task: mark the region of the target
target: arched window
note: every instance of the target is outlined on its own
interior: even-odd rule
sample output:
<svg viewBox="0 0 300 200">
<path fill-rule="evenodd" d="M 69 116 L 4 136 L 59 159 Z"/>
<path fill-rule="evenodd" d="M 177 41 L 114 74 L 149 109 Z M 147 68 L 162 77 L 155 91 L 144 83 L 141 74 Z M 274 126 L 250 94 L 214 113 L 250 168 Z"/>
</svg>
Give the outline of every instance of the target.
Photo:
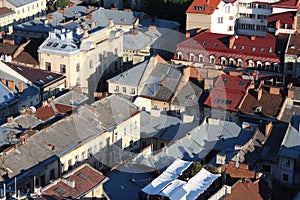
<svg viewBox="0 0 300 200">
<path fill-rule="evenodd" d="M 254 62 L 251 60 L 248 61 L 248 66 L 251 68 L 255 67 L 254 66 Z"/>
<path fill-rule="evenodd" d="M 215 64 L 215 58 L 212 54 L 210 57 L 210 62 L 211 64 Z"/>
<path fill-rule="evenodd" d="M 262 67 L 262 63 L 259 61 L 257 61 L 256 64 L 257 68 L 261 69 Z"/>
<path fill-rule="evenodd" d="M 274 63 L 274 71 L 280 72 L 279 64 L 278 63 Z"/>
<path fill-rule="evenodd" d="M 265 69 L 270 69 L 271 68 L 271 64 L 269 62 L 265 62 Z"/>
<path fill-rule="evenodd" d="M 182 58 L 183 56 L 181 52 L 177 52 L 177 58 L 178 60 L 182 60 Z"/>
<path fill-rule="evenodd" d="M 202 63 L 204 62 L 204 58 L 202 54 L 199 54 L 198 57 L 199 62 Z"/>
<path fill-rule="evenodd" d="M 234 59 L 233 58 L 229 58 L 229 66 L 233 67 L 235 63 Z"/>
<path fill-rule="evenodd" d="M 226 63 L 226 58 L 225 57 L 221 57 L 221 65 L 224 66 L 228 63 Z"/>
<path fill-rule="evenodd" d="M 237 63 L 238 67 L 242 67 L 243 66 L 243 62 L 242 59 L 238 58 L 240 59 L 237 59 Z"/>
<path fill-rule="evenodd" d="M 190 61 L 194 61 L 195 56 L 193 55 L 195 54 L 191 53 L 189 55 L 189 59 Z"/>
</svg>

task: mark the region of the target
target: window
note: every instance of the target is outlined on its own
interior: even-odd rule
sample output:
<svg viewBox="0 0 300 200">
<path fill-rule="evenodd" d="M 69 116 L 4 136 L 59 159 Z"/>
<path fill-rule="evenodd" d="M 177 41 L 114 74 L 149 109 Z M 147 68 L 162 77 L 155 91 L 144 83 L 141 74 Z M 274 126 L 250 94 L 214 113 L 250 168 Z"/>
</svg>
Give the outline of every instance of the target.
<svg viewBox="0 0 300 200">
<path fill-rule="evenodd" d="M 91 146 L 88 150 L 88 156 L 91 157 L 92 157 L 92 152 L 93 154 L 92 149 L 92 148 Z"/>
<path fill-rule="evenodd" d="M 192 53 L 190 53 L 189 57 L 190 61 L 194 61 L 194 54 Z"/>
<path fill-rule="evenodd" d="M 55 178 L 55 170 L 53 168 L 50 172 L 50 180 L 56 179 Z"/>
<path fill-rule="evenodd" d="M 271 166 L 269 165 L 263 164 L 262 166 L 262 170 L 265 172 L 271 172 Z"/>
<path fill-rule="evenodd" d="M 160 143 L 160 148 L 163 148 L 165 145 L 165 143 Z"/>
<path fill-rule="evenodd" d="M 115 136 L 115 142 L 118 141 L 118 133 L 116 131 Z"/>
<path fill-rule="evenodd" d="M 77 63 L 76 66 L 76 72 L 79 72 L 80 70 L 80 63 Z"/>
<path fill-rule="evenodd" d="M 90 59 L 89 66 L 90 69 L 93 68 L 93 61 L 91 60 Z"/>
<path fill-rule="evenodd" d="M 282 178 L 284 181 L 288 181 L 289 177 L 287 174 L 282 174 Z"/>
<path fill-rule="evenodd" d="M 213 64 L 215 63 L 215 59 L 212 55 L 210 58 L 210 63 Z"/>
<path fill-rule="evenodd" d="M 82 152 L 81 157 L 82 160 L 85 160 L 86 156 L 85 157 L 85 152 Z"/>
<path fill-rule="evenodd" d="M 138 128 L 137 127 L 137 121 L 135 121 L 134 124 L 134 129 Z"/>
<path fill-rule="evenodd" d="M 233 121 L 233 117 L 229 116 L 228 119 L 231 123 Z"/>
<path fill-rule="evenodd" d="M 290 167 L 290 159 L 284 158 L 283 161 L 283 166 L 286 167 Z"/>
<path fill-rule="evenodd" d="M 233 26 L 228 26 L 228 31 L 233 31 Z"/>
<path fill-rule="evenodd" d="M 132 88 L 131 90 L 131 94 L 135 94 L 135 88 Z"/>
<path fill-rule="evenodd" d="M 127 94 L 126 93 L 126 87 L 123 87 L 123 93 Z"/>
<path fill-rule="evenodd" d="M 222 24 L 223 22 L 223 17 L 218 17 L 218 24 Z"/>
<path fill-rule="evenodd" d="M 56 188 L 55 191 L 61 195 L 64 195 L 66 193 L 60 188 Z"/>
<path fill-rule="evenodd" d="M 178 60 L 182 60 L 182 53 L 181 52 L 177 52 L 177 58 Z"/>
<path fill-rule="evenodd" d="M 83 179 L 86 180 L 89 178 L 85 175 L 86 174 L 80 173 L 76 176 L 78 176 Z"/>
<path fill-rule="evenodd" d="M 60 73 L 61 73 L 65 74 L 66 72 L 66 65 L 64 64 L 60 64 Z"/>
<path fill-rule="evenodd" d="M 126 136 L 127 132 L 126 134 L 126 128 L 123 129 L 124 136 Z"/>
<path fill-rule="evenodd" d="M 50 62 L 46 62 L 45 65 L 47 71 L 51 71 L 51 63 Z"/>
<path fill-rule="evenodd" d="M 200 60 L 198 61 L 202 63 L 204 60 L 203 55 L 201 53 L 198 58 Z"/>
<path fill-rule="evenodd" d="M 226 6 L 225 9 L 225 13 L 230 13 L 230 6 Z"/>
<path fill-rule="evenodd" d="M 238 62 L 238 66 L 241 67 L 242 67 L 243 62 L 241 62 L 243 61 L 239 59 Z"/>
<path fill-rule="evenodd" d="M 114 91 L 117 92 L 119 92 L 119 86 L 116 86 Z"/>
</svg>

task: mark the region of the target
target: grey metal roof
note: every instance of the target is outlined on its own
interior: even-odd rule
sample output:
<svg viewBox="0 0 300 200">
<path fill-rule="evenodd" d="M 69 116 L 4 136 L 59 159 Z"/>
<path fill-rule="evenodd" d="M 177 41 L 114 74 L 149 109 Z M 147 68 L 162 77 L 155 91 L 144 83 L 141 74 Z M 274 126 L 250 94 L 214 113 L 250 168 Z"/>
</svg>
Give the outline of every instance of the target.
<svg viewBox="0 0 300 200">
<path fill-rule="evenodd" d="M 23 24 L 14 25 L 14 30 L 28 31 L 44 33 L 47 33 L 54 28 L 57 24 L 58 23 L 52 22 L 45 23 L 45 20 L 41 19 L 39 20 L 32 20 L 27 22 L 21 23 Z"/>
<path fill-rule="evenodd" d="M 6 86 L 2 84 L 2 81 L 0 84 L 0 105 L 6 106 L 5 105 L 5 104 L 13 100 L 14 99 L 16 99 L 16 97 Z"/>
<path fill-rule="evenodd" d="M 109 82 L 121 84 L 135 86 L 139 86 L 140 82 L 141 79 L 148 64 L 149 60 L 147 60 L 142 63 L 141 63 L 126 71 L 106 81 L 108 81 Z"/>
<path fill-rule="evenodd" d="M 114 24 L 123 25 L 133 25 L 137 19 L 137 15 L 138 17 L 140 13 L 136 12 L 127 12 L 119 10 L 115 10 L 103 9 L 101 8 L 91 13 L 93 19 L 99 27 L 100 26 L 104 26 L 104 27 L 108 26 L 109 22 L 109 19 L 113 19 Z"/>
<path fill-rule="evenodd" d="M 86 141 L 92 136 L 103 133 L 105 129 L 109 127 L 113 124 L 115 125 L 128 118 L 132 113 L 137 111 L 137 107 L 122 98 L 112 94 L 112 96 L 108 97 L 101 101 L 96 102 L 97 108 L 97 112 L 95 113 L 87 107 L 83 106 L 78 109 L 76 113 L 74 113 L 70 119 L 64 119 L 51 126 L 49 129 L 43 129 L 33 137 L 30 137 L 25 144 L 17 147 L 17 149 L 7 154 L 4 163 L 0 166 L 4 168 L 9 168 L 12 172 L 7 175 L 11 178 L 21 173 L 21 171 L 30 169 L 39 163 L 55 155 L 59 157 L 60 156 Z M 50 149 L 47 144 L 50 144 L 56 147 L 52 150 Z"/>
<path fill-rule="evenodd" d="M 152 37 L 140 31 L 135 30 L 138 32 L 135 34 L 128 32 L 123 34 L 123 49 L 126 50 L 141 50 L 147 48 L 145 47 L 150 47 L 153 42 L 153 41 Z"/>
<path fill-rule="evenodd" d="M 33 128 L 38 125 L 42 123 L 42 121 L 33 115 L 27 114 L 23 114 L 25 115 L 20 115 L 13 119 L 13 122 L 7 122 L 0 127 L 11 128 L 22 130 L 30 128 L 30 127 Z"/>
<path fill-rule="evenodd" d="M 80 105 L 85 102 L 89 99 L 86 95 L 81 93 L 74 90 L 72 90 L 55 99 L 54 102 L 62 104 L 67 105 L 77 106 Z"/>
<path fill-rule="evenodd" d="M 11 3 L 17 7 L 19 7 L 35 2 L 37 2 L 37 0 L 6 0 L 10 3 Z M 46 2 L 45 0 L 44 5 Z"/>
<path fill-rule="evenodd" d="M 242 129 L 240 125 L 233 122 L 219 120 L 216 124 L 210 123 L 209 125 L 206 121 L 201 125 L 195 128 L 191 131 L 184 137 L 179 139 L 173 143 L 169 146 L 165 147 L 162 151 L 153 156 L 148 156 L 140 154 L 134 159 L 136 163 L 150 167 L 160 169 L 165 166 L 166 166 L 178 158 L 191 161 L 198 161 L 205 157 L 212 149 L 216 150 L 229 149 L 234 149 L 234 145 L 243 145 L 250 140 L 254 133 L 254 130 Z"/>
<path fill-rule="evenodd" d="M 296 115 L 295 114 L 292 118 L 292 119 L 286 133 L 281 145 L 279 152 L 279 155 L 296 159 L 300 156 L 300 133 L 299 128 L 300 116 Z"/>
</svg>

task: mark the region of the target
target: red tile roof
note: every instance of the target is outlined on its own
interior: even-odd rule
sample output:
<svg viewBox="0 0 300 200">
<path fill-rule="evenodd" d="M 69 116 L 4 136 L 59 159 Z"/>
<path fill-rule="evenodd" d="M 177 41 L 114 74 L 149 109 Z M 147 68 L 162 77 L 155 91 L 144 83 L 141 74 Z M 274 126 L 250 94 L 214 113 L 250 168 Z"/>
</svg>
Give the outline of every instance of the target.
<svg viewBox="0 0 300 200">
<path fill-rule="evenodd" d="M 55 116 L 55 112 L 51 105 L 49 103 L 48 105 L 43 107 L 43 106 L 38 108 L 35 114 L 37 117 L 43 121 L 45 121 L 54 116 Z"/>
<path fill-rule="evenodd" d="M 234 185 L 233 186 L 231 190 L 231 194 L 225 197 L 225 200 L 241 200 L 239 199 L 248 200 L 261 200 L 263 199 L 260 194 L 259 181 L 254 182 L 254 183 L 250 180 L 244 180 L 243 182 L 239 182 Z"/>
<path fill-rule="evenodd" d="M 5 7 L 1 7 L 0 10 L 0 17 L 3 16 L 10 14 L 16 13 L 14 11 L 10 9 Z"/>
<path fill-rule="evenodd" d="M 295 13 L 293 12 L 285 12 L 283 13 L 278 13 L 270 15 L 267 17 L 267 21 L 270 23 L 271 22 L 275 22 L 279 20 L 281 22 L 279 23 L 286 24 L 292 24 L 294 23 L 294 19 Z"/>
<path fill-rule="evenodd" d="M 262 94 L 260 99 L 257 98 L 257 93 L 258 92 L 253 89 L 250 90 L 242 103 L 240 107 L 240 112 L 246 114 L 255 115 L 255 109 L 260 106 L 261 106 L 261 111 L 257 114 L 262 114 L 263 116 L 270 117 L 276 117 L 279 113 L 281 104 L 283 100 L 282 94 L 282 90 L 280 88 L 279 94 L 269 93 L 270 87 L 262 87 L 261 90 L 262 90 Z"/>
<path fill-rule="evenodd" d="M 59 113 L 61 113 L 65 114 L 69 113 L 73 111 L 73 107 L 71 106 L 60 104 L 56 103 L 55 106 L 55 107 Z"/>
<path fill-rule="evenodd" d="M 209 58 L 211 55 L 215 57 L 215 64 L 221 65 L 221 57 L 229 58 L 233 58 L 236 62 L 239 58 L 243 60 L 243 67 L 247 67 L 246 62 L 250 60 L 254 62 L 259 61 L 263 62 L 277 63 L 281 62 L 275 52 L 276 42 L 276 37 L 269 33 L 268 32 L 264 38 L 258 37 L 252 38 L 248 36 L 235 36 L 224 34 L 211 33 L 208 29 L 199 34 L 177 45 L 177 52 L 181 52 L 183 56 L 182 60 L 189 60 L 189 54 L 192 53 L 196 56 L 194 63 L 198 61 L 198 55 L 202 54 L 204 58 Z M 232 43 L 232 48 L 230 48 L 230 38 Z M 177 59 L 176 54 L 174 59 Z M 203 62 L 209 62 L 208 60 Z"/>
<path fill-rule="evenodd" d="M 93 168 L 86 164 L 84 165 L 79 167 L 74 170 L 68 175 L 64 178 L 75 182 L 75 186 L 74 188 L 68 185 L 60 179 L 55 185 L 55 181 L 53 185 L 46 186 L 45 190 L 43 191 L 43 195 L 48 195 L 52 196 L 77 198 L 81 197 L 87 192 L 93 189 L 101 183 L 106 177 L 99 172 Z M 64 194 L 57 192 L 57 189 L 60 189 Z"/>
<path fill-rule="evenodd" d="M 186 9 L 186 13 L 191 13 L 208 14 L 212 14 L 215 10 L 221 1 L 222 0 L 194 0 L 187 10 Z"/>
<path fill-rule="evenodd" d="M 237 112 L 239 107 L 240 103 L 245 95 L 251 82 L 250 80 L 245 80 L 240 77 L 236 76 L 225 75 L 221 75 L 217 80 L 213 88 L 208 97 L 204 103 L 204 105 L 205 105 L 212 108 L 219 108 L 231 111 Z"/>
<path fill-rule="evenodd" d="M 272 3 L 272 7 L 288 8 L 293 8 L 297 9 L 297 6 L 299 6 L 299 2 L 300 2 L 299 0 L 282 0 L 280 1 L 273 4 Z"/>
</svg>

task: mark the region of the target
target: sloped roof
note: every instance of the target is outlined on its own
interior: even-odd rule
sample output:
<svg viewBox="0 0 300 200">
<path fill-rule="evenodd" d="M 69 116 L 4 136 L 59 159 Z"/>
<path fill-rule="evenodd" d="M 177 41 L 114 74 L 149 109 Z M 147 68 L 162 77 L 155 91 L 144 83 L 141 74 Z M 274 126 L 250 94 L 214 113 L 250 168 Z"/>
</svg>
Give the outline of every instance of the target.
<svg viewBox="0 0 300 200">
<path fill-rule="evenodd" d="M 270 23 L 271 22 L 275 22 L 279 20 L 281 22 L 279 23 L 288 24 L 293 24 L 294 22 L 294 20 L 295 12 L 286 12 L 282 13 L 278 13 L 270 15 L 267 17 L 267 21 Z"/>
<path fill-rule="evenodd" d="M 208 14 L 212 14 L 220 3 L 222 1 L 220 0 L 194 0 L 191 5 L 190 5 L 186 11 L 186 13 L 191 13 Z"/>
</svg>

